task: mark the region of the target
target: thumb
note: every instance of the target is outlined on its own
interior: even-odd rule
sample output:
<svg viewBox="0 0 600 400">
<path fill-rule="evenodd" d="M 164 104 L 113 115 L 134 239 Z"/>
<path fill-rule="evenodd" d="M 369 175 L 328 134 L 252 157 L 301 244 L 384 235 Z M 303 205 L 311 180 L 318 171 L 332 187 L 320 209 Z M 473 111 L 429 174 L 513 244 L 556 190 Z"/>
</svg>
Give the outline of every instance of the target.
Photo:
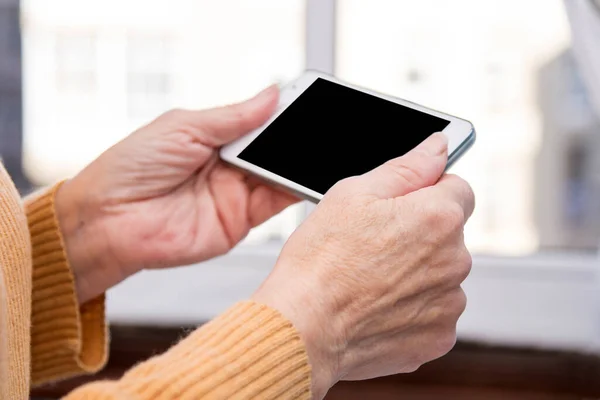
<svg viewBox="0 0 600 400">
<path fill-rule="evenodd" d="M 446 167 L 448 154 L 448 139 L 443 133 L 435 133 L 428 138 L 415 148 L 403 156 L 389 161 L 360 177 L 362 188 L 372 194 L 382 199 L 399 197 L 428 186 L 434 185 L 442 175 Z"/>
<path fill-rule="evenodd" d="M 203 143 L 212 147 L 218 147 L 226 144 L 240 137 L 261 126 L 271 117 L 277 106 L 279 97 L 279 90 L 277 85 L 272 85 L 254 97 L 250 99 L 240 103 L 212 109 L 192 112 L 190 116 L 190 122 L 196 127 Z"/>
</svg>

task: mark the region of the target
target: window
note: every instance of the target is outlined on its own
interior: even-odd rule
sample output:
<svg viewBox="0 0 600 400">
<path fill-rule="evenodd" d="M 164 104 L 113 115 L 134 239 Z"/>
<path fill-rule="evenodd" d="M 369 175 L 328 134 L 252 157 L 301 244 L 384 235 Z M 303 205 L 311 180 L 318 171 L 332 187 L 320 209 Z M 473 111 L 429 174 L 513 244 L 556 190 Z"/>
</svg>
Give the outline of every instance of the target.
<svg viewBox="0 0 600 400">
<path fill-rule="evenodd" d="M 598 291 L 596 251 L 600 233 L 600 189 L 596 171 L 600 170 L 600 126 L 591 109 L 569 49 L 569 27 L 561 0 L 454 0 L 287 0 L 158 1 L 126 0 L 117 3 L 86 0 L 23 0 L 25 125 L 24 152 L 26 171 L 37 184 L 45 184 L 76 172 L 103 150 L 156 114 L 171 107 L 206 108 L 242 100 L 273 82 L 291 80 L 306 67 L 334 74 L 341 78 L 473 120 L 478 132 L 478 143 L 452 170 L 468 179 L 476 191 L 478 206 L 465 234 L 470 248 L 476 253 L 473 272 L 465 286 L 470 302 L 459 328 L 462 336 L 507 342 L 574 348 L 597 342 Z M 112 320 L 128 322 L 200 322 L 252 293 L 276 260 L 281 244 L 311 207 L 301 203 L 253 231 L 243 245 L 228 255 L 196 268 L 149 272 L 129 280 L 109 294 L 109 315 Z M 54 53 L 53 37 L 60 32 L 95 32 L 65 46 L 78 54 L 64 69 L 81 71 L 79 89 L 95 82 L 83 101 L 66 101 L 57 91 L 49 55 Z M 177 304 L 182 298 L 198 307 Z"/>
<path fill-rule="evenodd" d="M 169 64 L 172 58 L 170 42 L 167 37 L 142 37 L 130 34 L 127 45 L 127 89 L 128 113 L 129 117 L 135 120 L 142 119 L 150 119 L 167 110 L 170 103 L 170 95 L 172 91 L 172 74 Z"/>
<path fill-rule="evenodd" d="M 469 228 L 467 239 L 472 250 L 479 253 L 506 255 L 524 255 L 542 250 L 574 247 L 568 242 L 545 241 L 545 231 L 536 223 L 536 207 L 544 196 L 535 185 L 546 172 L 536 161 L 542 143 L 551 135 L 569 135 L 556 131 L 557 121 L 543 124 L 544 115 L 561 111 L 545 109 L 539 104 L 537 95 L 540 73 L 569 47 L 569 27 L 562 1 L 535 0 L 526 2 L 500 0 L 483 2 L 475 0 L 443 1 L 377 0 L 370 2 L 351 0 L 337 2 L 338 16 L 336 63 L 336 73 L 340 78 L 430 106 L 472 120 L 478 132 L 478 139 L 473 151 L 455 165 L 454 170 L 471 182 L 478 197 L 478 207 Z M 572 213 L 590 187 L 584 187 L 592 182 L 572 181 L 569 185 L 569 196 L 563 196 L 561 209 L 548 209 L 547 213 Z M 567 147 L 562 146 L 552 149 L 554 159 L 569 158 Z M 591 209 L 583 210 L 579 206 L 580 218 L 594 217 Z M 550 94 L 546 89 L 546 96 L 561 97 L 560 90 Z M 596 244 L 589 243 L 588 250 L 596 250 Z M 561 82 L 573 80 L 563 74 Z M 600 235 L 600 227 L 591 237 Z M 557 225 L 552 229 L 559 230 L 564 226 Z M 559 171 L 556 179 L 566 174 Z"/>
<path fill-rule="evenodd" d="M 290 80 L 304 69 L 305 49 L 304 36 L 305 0 L 259 0 L 255 1 L 233 0 L 215 2 L 192 0 L 173 2 L 162 0 L 158 1 L 126 0 L 118 3 L 87 0 L 58 0 L 50 5 L 42 0 L 25 0 L 23 4 L 24 34 L 25 125 L 24 140 L 25 171 L 36 184 L 43 185 L 74 174 L 106 149 L 129 133 L 171 108 L 203 109 L 236 102 L 251 96 L 271 83 Z M 280 244 L 297 225 L 304 212 L 304 206 L 299 204 L 255 230 L 245 241 L 249 246 L 274 242 Z"/>
<path fill-rule="evenodd" d="M 84 33 L 68 31 L 64 32 L 57 32 L 56 37 L 55 53 L 56 69 L 56 82 L 59 93 L 89 94 L 95 89 L 97 76 L 96 71 L 97 58 L 96 57 L 96 36 L 92 33 Z"/>
</svg>

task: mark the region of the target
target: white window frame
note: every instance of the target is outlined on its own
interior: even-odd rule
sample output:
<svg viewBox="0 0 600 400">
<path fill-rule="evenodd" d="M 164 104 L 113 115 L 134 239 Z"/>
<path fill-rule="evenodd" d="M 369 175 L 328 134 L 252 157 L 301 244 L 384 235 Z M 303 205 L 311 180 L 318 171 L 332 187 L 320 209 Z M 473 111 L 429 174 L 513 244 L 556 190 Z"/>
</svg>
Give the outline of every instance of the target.
<svg viewBox="0 0 600 400">
<path fill-rule="evenodd" d="M 525 257 L 498 257 L 475 255 L 472 274 L 464 284 L 469 300 L 469 305 L 458 326 L 460 338 L 499 344 L 508 344 L 580 351 L 600 351 L 600 281 L 598 277 L 600 261 L 596 255 L 564 252 L 550 254 L 540 253 Z M 157 324 L 192 324 L 202 322 L 216 315 L 236 301 L 247 298 L 267 275 L 277 259 L 281 246 L 272 244 L 253 247 L 239 247 L 226 256 L 200 265 L 173 271 L 155 271 L 141 275 L 124 283 L 109 294 L 109 316 L 112 321 L 126 323 Z M 335 69 L 336 0 L 307 0 L 306 25 L 306 67 L 333 74 Z M 307 204 L 304 211 L 307 215 L 315 206 Z M 186 300 L 180 304 L 176 303 L 178 298 Z"/>
<path fill-rule="evenodd" d="M 316 70 L 333 75 L 335 74 L 335 52 L 336 30 L 336 0 L 307 0 L 306 21 L 306 68 L 312 70 Z M 305 202 L 304 212 L 306 217 L 315 207 L 312 203 Z"/>
</svg>

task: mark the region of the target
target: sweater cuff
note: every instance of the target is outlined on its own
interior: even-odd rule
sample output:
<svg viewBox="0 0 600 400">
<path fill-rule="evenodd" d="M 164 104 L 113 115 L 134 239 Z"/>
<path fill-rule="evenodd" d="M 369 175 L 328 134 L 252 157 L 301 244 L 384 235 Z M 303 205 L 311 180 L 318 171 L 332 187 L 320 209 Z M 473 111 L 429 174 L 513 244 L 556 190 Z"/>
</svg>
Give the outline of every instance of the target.
<svg viewBox="0 0 600 400">
<path fill-rule="evenodd" d="M 158 399 L 163 400 L 186 399 L 243 399 L 258 398 L 266 400 L 283 399 L 309 399 L 311 370 L 305 348 L 297 332 L 291 323 L 278 312 L 265 306 L 249 301 L 240 303 L 193 333 L 166 353 L 139 365 L 117 382 L 97 382 L 79 389 L 65 399 L 109 399 L 124 398 L 140 400 Z"/>
<path fill-rule="evenodd" d="M 105 365 L 107 356 L 107 329 L 105 321 L 104 294 L 80 307 L 77 298 L 74 277 L 70 268 L 54 205 L 55 194 L 60 184 L 49 190 L 29 197 L 25 204 L 31 238 L 33 261 L 32 325 L 31 329 L 32 383 L 37 385 L 86 373 L 95 373 Z"/>
</svg>

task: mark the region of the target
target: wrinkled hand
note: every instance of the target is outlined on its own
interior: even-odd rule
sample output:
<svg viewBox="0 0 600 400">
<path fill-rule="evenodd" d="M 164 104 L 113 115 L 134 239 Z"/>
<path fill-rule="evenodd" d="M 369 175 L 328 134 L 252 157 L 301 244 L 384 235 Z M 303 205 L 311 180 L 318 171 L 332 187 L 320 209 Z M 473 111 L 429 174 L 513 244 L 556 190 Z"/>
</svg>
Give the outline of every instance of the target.
<svg viewBox="0 0 600 400">
<path fill-rule="evenodd" d="M 437 134 L 428 139 L 417 149 L 366 174 L 341 181 L 330 190 L 316 209 L 291 237 L 284 247 L 274 270 L 254 296 L 254 300 L 275 308 L 292 321 L 304 341 L 313 370 L 313 394 L 316 399 L 322 398 L 330 387 L 339 380 L 358 380 L 399 373 L 413 371 L 423 364 L 447 353 L 455 345 L 457 320 L 465 309 L 466 299 L 460 285 L 470 272 L 471 258 L 463 242 L 463 228 L 474 207 L 473 194 L 468 184 L 456 176 L 442 175 L 447 161 L 447 141 L 443 135 Z"/>
<path fill-rule="evenodd" d="M 80 301 L 85 301 L 104 292 L 108 288 L 144 268 L 158 268 L 184 265 L 205 260 L 226 253 L 248 234 L 249 230 L 296 202 L 295 198 L 263 184 L 218 161 L 217 148 L 260 126 L 272 115 L 278 101 L 278 89 L 271 87 L 247 102 L 205 111 L 170 111 L 131 135 L 107 151 L 73 179 L 63 184 L 56 196 L 58 216 L 72 267 L 75 273 Z"/>
</svg>

